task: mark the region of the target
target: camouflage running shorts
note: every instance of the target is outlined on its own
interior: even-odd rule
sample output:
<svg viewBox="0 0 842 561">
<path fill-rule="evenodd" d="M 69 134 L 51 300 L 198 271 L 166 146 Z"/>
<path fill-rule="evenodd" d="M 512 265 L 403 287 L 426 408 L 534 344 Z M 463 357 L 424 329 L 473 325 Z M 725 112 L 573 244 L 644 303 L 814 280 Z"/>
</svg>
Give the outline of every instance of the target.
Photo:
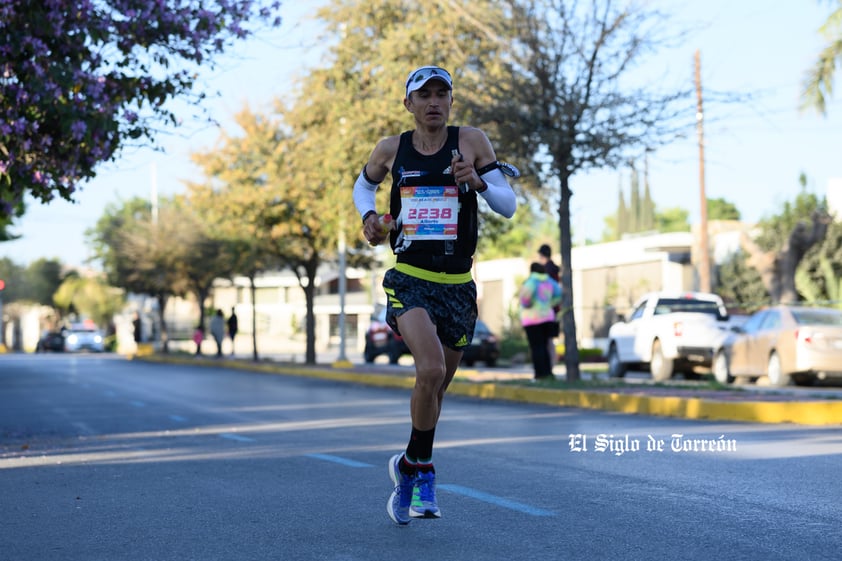
<svg viewBox="0 0 842 561">
<path fill-rule="evenodd" d="M 454 350 L 460 351 L 471 342 L 477 318 L 476 285 L 473 280 L 456 284 L 448 284 L 429 281 L 404 273 L 393 268 L 387 271 L 382 284 L 387 296 L 387 306 L 386 321 L 395 332 L 400 334 L 396 318 L 412 308 L 424 308 L 432 321 L 436 325 L 437 335 L 442 344 Z"/>
</svg>

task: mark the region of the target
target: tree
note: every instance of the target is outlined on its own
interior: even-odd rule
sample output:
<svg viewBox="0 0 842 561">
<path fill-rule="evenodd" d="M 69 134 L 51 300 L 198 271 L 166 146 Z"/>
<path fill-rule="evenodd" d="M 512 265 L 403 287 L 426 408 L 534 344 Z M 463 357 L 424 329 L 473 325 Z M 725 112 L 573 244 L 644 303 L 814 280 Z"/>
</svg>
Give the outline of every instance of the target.
<svg viewBox="0 0 842 561">
<path fill-rule="evenodd" d="M 488 260 L 519 256 L 529 259 L 534 259 L 541 239 L 547 239 L 549 243 L 553 243 L 555 226 L 551 216 L 527 205 L 521 205 L 518 210 L 509 222 L 507 231 L 495 237 L 494 243 L 484 243 L 478 246 L 476 260 Z"/>
<path fill-rule="evenodd" d="M 94 250 L 94 256 L 101 261 L 109 285 L 140 295 L 148 295 L 157 301 L 161 333 L 162 351 L 168 352 L 168 328 L 164 319 L 167 303 L 172 296 L 184 296 L 189 289 L 185 266 L 188 254 L 193 250 L 192 240 L 195 234 L 193 221 L 185 220 L 185 209 L 180 197 L 160 199 L 157 214 L 153 213 L 148 201 L 136 197 L 120 206 L 110 204 L 95 226 L 86 233 Z"/>
<path fill-rule="evenodd" d="M 352 201 L 352 186 L 376 141 L 411 127 L 411 119 L 402 104 L 405 77 L 412 68 L 431 63 L 429 49 L 419 49 L 419 45 L 436 45 L 434 63 L 454 69 L 456 83 L 454 119 L 465 122 L 471 117 L 468 107 L 490 102 L 483 84 L 503 76 L 498 62 L 509 47 L 507 40 L 501 42 L 489 25 L 501 26 L 505 18 L 499 3 L 488 1 L 443 1 L 412 3 L 396 0 L 335 0 L 319 11 L 332 45 L 327 58 L 329 66 L 312 70 L 301 82 L 302 96 L 285 107 L 279 105 L 278 112 L 290 138 L 280 142 L 281 164 L 269 175 L 278 186 L 277 201 L 265 215 L 277 244 L 277 258 L 295 273 L 305 294 L 307 312 L 305 362 L 315 362 L 315 317 L 313 311 L 316 271 L 321 263 L 337 261 L 339 240 L 346 239 L 351 257 L 372 254 L 360 236 L 361 226 Z M 501 223 L 486 213 L 482 226 L 484 243 L 491 237 L 489 226 Z M 492 74 L 479 74 L 476 62 L 484 58 Z M 379 208 L 384 209 L 387 189 L 381 189 Z"/>
<path fill-rule="evenodd" d="M 0 215 L 0 242 L 11 241 L 19 238 L 20 236 L 8 230 L 13 224 L 14 219 L 21 217 L 25 211 L 25 207 L 22 200 L 18 204 L 6 204 L 6 216 Z M 0 197 L 0 203 L 2 203 L 2 199 Z"/>
<path fill-rule="evenodd" d="M 329 117 L 324 124 L 324 111 L 332 111 L 332 104 L 326 99 L 317 106 L 309 96 L 299 104 L 311 104 L 306 110 L 316 117 L 317 123 L 302 123 L 297 115 L 304 107 L 289 109 L 278 102 L 278 114 L 271 116 L 255 114 L 245 107 L 235 118 L 240 130 L 238 135 L 224 134 L 215 149 L 193 155 L 194 161 L 203 168 L 208 181 L 188 184 L 191 200 L 218 236 L 233 244 L 239 257 L 232 265 L 232 271 L 249 276 L 253 294 L 256 274 L 271 268 L 288 268 L 294 272 L 305 295 L 308 312 L 306 361 L 315 363 L 315 316 L 313 312 L 318 267 L 324 262 L 336 260 L 338 237 L 343 234 L 352 239 L 351 248 L 358 256 L 354 261 L 371 264 L 371 250 L 363 247 L 357 220 L 348 220 L 335 207 L 351 208 L 350 186 L 337 179 L 343 175 L 335 166 L 352 164 L 340 158 L 341 164 L 331 157 L 348 148 L 328 125 L 334 123 Z M 256 324 L 253 324 L 254 356 L 257 360 Z"/>
<path fill-rule="evenodd" d="M 810 249 L 825 239 L 831 219 L 826 209 L 826 202 L 815 195 L 806 191 L 807 178 L 802 173 L 800 180 L 802 190 L 793 202 L 786 202 L 781 214 L 762 220 L 759 225 L 761 232 L 757 238 L 752 238 L 745 232 L 741 239 L 742 248 L 748 253 L 748 265 L 758 270 L 772 303 L 793 303 L 799 300 L 795 284 L 795 273 L 802 260 Z"/>
<path fill-rule="evenodd" d="M 670 207 L 656 213 L 655 217 L 657 230 L 662 233 L 673 232 L 683 232 L 690 231 L 689 216 L 689 211 L 679 207 Z"/>
<path fill-rule="evenodd" d="M 750 313 L 770 303 L 769 296 L 758 271 L 747 263 L 747 256 L 745 252 L 739 251 L 732 255 L 729 259 L 717 267 L 716 273 L 717 277 L 716 290 L 726 303 L 729 308 L 735 308 L 744 313 Z"/>
<path fill-rule="evenodd" d="M 741 214 L 734 204 L 722 198 L 710 199 L 708 197 L 707 202 L 708 210 L 707 208 L 708 219 L 712 221 L 715 220 L 740 220 Z"/>
<path fill-rule="evenodd" d="M 26 293 L 29 300 L 44 305 L 52 305 L 54 294 L 63 281 L 67 274 L 63 270 L 61 263 L 54 259 L 44 259 L 42 258 L 30 263 L 26 270 Z"/>
<path fill-rule="evenodd" d="M 12 302 L 17 301 L 35 303 L 48 306 L 53 306 L 53 295 L 63 281 L 70 272 L 65 272 L 60 262 L 53 259 L 37 259 L 24 268 L 5 258 L 0 260 L 0 279 L 4 280 L 6 285 L 2 295 L 5 302 Z"/>
<path fill-rule="evenodd" d="M 634 233 L 642 231 L 646 229 L 641 222 L 642 214 L 642 203 L 640 195 L 640 189 L 639 176 L 633 162 L 631 162 L 631 173 L 630 178 L 631 182 L 630 189 L 630 210 L 629 215 L 630 220 L 628 233 Z"/>
<path fill-rule="evenodd" d="M 622 176 L 620 176 L 620 183 L 618 191 L 618 207 L 613 227 L 612 229 L 609 223 L 608 237 L 606 237 L 604 241 L 619 240 L 624 232 L 629 231 L 630 219 L 630 211 L 627 207 L 622 186 Z"/>
<path fill-rule="evenodd" d="M 40 259 L 31 263 L 26 267 L 20 266 L 3 257 L 0 261 L 0 279 L 6 284 L 0 294 L 2 302 L 10 305 L 3 308 L 2 313 L 16 329 L 20 328 L 22 315 L 30 309 L 32 304 L 40 304 L 55 309 L 53 296 L 63 280 L 69 275 L 75 274 L 75 271 L 65 272 L 59 262 L 55 260 Z M 14 337 L 15 350 L 21 350 L 21 342 L 19 337 Z M 56 322 L 55 314 L 51 314 L 50 322 Z"/>
<path fill-rule="evenodd" d="M 831 262 L 826 257 L 819 257 L 819 271 L 822 276 L 819 283 L 811 276 L 811 272 L 800 267 L 795 276 L 795 286 L 807 302 L 814 304 L 842 308 L 842 280 Z"/>
<path fill-rule="evenodd" d="M 632 234 L 651 231 L 657 228 L 659 217 L 656 212 L 655 204 L 652 200 L 648 176 L 648 164 L 645 159 L 644 178 L 644 189 L 642 197 L 640 191 L 640 178 L 634 162 L 630 162 L 630 187 L 629 206 L 626 206 L 622 183 L 622 175 L 620 179 L 618 208 L 614 216 L 606 216 L 604 220 L 606 227 L 603 233 L 603 241 L 617 241 L 627 234 Z"/>
<path fill-rule="evenodd" d="M 162 0 L 155 2 L 138 2 L 134 0 L 100 0 L 77 2 L 3 2 L 0 6 L 0 37 L 8 38 L 0 47 L 0 228 L 7 226 L 11 218 L 22 213 L 25 193 L 46 204 L 57 196 L 70 200 L 83 182 L 95 176 L 98 164 L 114 159 L 124 143 L 154 140 L 155 126 L 177 124 L 182 120 L 167 103 L 176 97 L 197 105 L 206 95 L 195 87 L 199 67 L 213 67 L 215 58 L 235 42 L 253 33 L 249 20 L 271 21 L 278 26 L 278 0 L 269 3 L 246 0 Z"/>
<path fill-rule="evenodd" d="M 284 120 L 297 134 L 281 142 L 280 151 L 282 155 L 268 161 L 267 176 L 271 177 L 276 196 L 264 212 L 262 217 L 269 234 L 272 254 L 281 265 L 294 273 L 305 296 L 306 318 L 306 338 L 305 363 L 312 364 L 316 362 L 315 316 L 316 276 L 322 263 L 337 262 L 339 241 L 345 239 L 353 253 L 371 253 L 364 247 L 360 234 L 359 220 L 355 213 L 337 212 L 337 209 L 354 209 L 351 194 L 355 169 L 365 159 L 352 156 L 342 159 L 342 155 L 354 151 L 354 142 L 347 144 L 342 132 L 341 103 L 332 103 L 331 96 L 315 95 L 299 99 L 284 115 Z M 329 72 L 317 71 L 308 77 L 305 91 L 324 91 Z"/>
<path fill-rule="evenodd" d="M 238 251 L 240 247 L 235 240 L 229 241 L 214 234 L 210 225 L 197 216 L 182 212 L 180 218 L 185 219 L 190 228 L 183 231 L 182 243 L 184 252 L 180 265 L 180 271 L 184 276 L 183 282 L 187 290 L 193 294 L 199 307 L 199 325 L 205 325 L 206 303 L 216 279 L 230 277 L 238 263 Z"/>
<path fill-rule="evenodd" d="M 68 276 L 55 292 L 53 299 L 55 306 L 62 311 L 63 316 L 73 313 L 77 315 L 79 319 L 90 319 L 100 326 L 106 326 L 110 332 L 113 327 L 113 316 L 122 309 L 125 302 L 123 292 L 103 283 L 101 279 L 92 277 L 84 277 L 74 274 Z"/>
<path fill-rule="evenodd" d="M 820 52 L 813 66 L 807 73 L 802 85 L 802 108 L 813 108 L 823 115 L 826 114 L 826 100 L 833 94 L 833 83 L 836 66 L 842 62 L 842 0 L 836 0 L 837 7 L 830 15 L 819 31 L 827 43 Z"/>
<path fill-rule="evenodd" d="M 563 309 L 572 310 L 570 199 L 572 195 L 571 180 L 575 173 L 592 168 L 616 167 L 674 138 L 680 130 L 688 130 L 694 113 L 690 88 L 669 87 L 669 81 L 650 80 L 643 84 L 635 84 L 633 71 L 646 55 L 669 42 L 665 32 L 676 28 L 666 24 L 666 15 L 649 8 L 619 7 L 607 0 L 595 0 L 581 4 L 557 0 L 509 0 L 507 6 L 512 16 L 505 21 L 518 34 L 510 49 L 507 72 L 511 79 L 493 81 L 486 85 L 489 98 L 498 101 L 487 107 L 472 108 L 482 121 L 497 123 L 506 149 L 532 163 L 530 170 L 542 179 L 555 178 L 560 189 L 558 214 L 564 295 Z M 567 380 L 579 380 L 579 362 L 575 320 L 572 313 L 564 313 L 563 318 Z M 476 60 L 479 73 L 483 74 L 483 58 Z"/>
<path fill-rule="evenodd" d="M 837 220 L 832 222 L 828 227 L 827 233 L 822 242 L 812 247 L 799 265 L 795 275 L 795 285 L 798 292 L 806 301 L 816 304 L 842 308 L 842 222 Z"/>
<path fill-rule="evenodd" d="M 241 130 L 240 136 L 223 133 L 214 149 L 193 154 L 193 161 L 201 167 L 208 181 L 201 183 L 188 182 L 189 201 L 210 226 L 209 232 L 218 239 L 225 240 L 232 254 L 231 272 L 246 276 L 250 283 L 252 310 L 252 334 L 253 360 L 259 360 L 257 341 L 256 285 L 255 280 L 258 274 L 280 265 L 274 248 L 284 242 L 273 238 L 273 229 L 266 226 L 284 192 L 284 176 L 275 172 L 287 166 L 281 148 L 281 141 L 285 136 L 279 121 L 257 114 L 245 108 L 234 117 Z"/>
<path fill-rule="evenodd" d="M 8 258 L 0 258 L 0 278 L 4 281 L 5 287 L 0 296 L 7 303 L 26 299 L 27 286 L 25 269 Z"/>
<path fill-rule="evenodd" d="M 640 231 L 649 231 L 654 229 L 656 224 L 655 206 L 652 200 L 649 180 L 648 163 L 648 158 L 644 158 L 644 192 L 640 210 Z"/>
</svg>

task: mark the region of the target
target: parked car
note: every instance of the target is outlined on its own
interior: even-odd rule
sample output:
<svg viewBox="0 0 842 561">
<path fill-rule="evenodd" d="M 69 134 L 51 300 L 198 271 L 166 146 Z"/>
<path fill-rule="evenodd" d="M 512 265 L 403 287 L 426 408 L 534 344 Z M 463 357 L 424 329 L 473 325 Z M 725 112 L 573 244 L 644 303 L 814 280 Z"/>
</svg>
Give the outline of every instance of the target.
<svg viewBox="0 0 842 561">
<path fill-rule="evenodd" d="M 365 334 L 365 344 L 363 356 L 366 363 L 372 363 L 376 358 L 382 354 L 387 354 L 390 364 L 397 364 L 401 356 L 411 353 L 402 338 L 394 332 L 386 322 L 385 318 L 386 310 L 385 306 L 380 306 L 372 316 L 370 325 Z"/>
<path fill-rule="evenodd" d="M 104 352 L 105 348 L 105 338 L 101 331 L 95 327 L 87 324 L 72 324 L 68 329 L 64 331 L 64 351 L 71 352 L 89 351 L 96 352 Z"/>
<path fill-rule="evenodd" d="M 766 376 L 772 386 L 785 386 L 791 381 L 801 385 L 807 385 L 818 379 L 842 377 L 842 310 L 827 308 L 792 306 L 774 306 L 759 311 L 750 316 L 742 325 L 733 327 L 714 354 L 713 373 L 717 381 L 724 384 L 733 382 L 736 377 L 755 379 Z"/>
<path fill-rule="evenodd" d="M 697 292 L 654 292 L 645 295 L 638 300 L 628 320 L 622 318 L 609 328 L 607 350 L 609 373 L 610 377 L 623 377 L 629 368 L 649 369 L 654 380 L 660 382 L 668 380 L 677 372 L 687 377 L 696 377 L 695 367 L 709 368 L 712 364 L 716 344 L 721 341 L 729 326 L 729 315 L 722 299 L 717 294 Z"/>
<path fill-rule="evenodd" d="M 64 330 L 45 330 L 43 333 L 36 346 L 36 352 L 60 352 L 64 351 Z"/>
<path fill-rule="evenodd" d="M 500 354 L 499 341 L 496 336 L 484 322 L 478 319 L 476 325 L 473 338 L 470 344 L 464 349 L 464 353 L 462 359 L 462 363 L 468 366 L 473 366 L 477 361 L 484 362 L 487 367 L 495 367 Z"/>
<path fill-rule="evenodd" d="M 401 356 L 411 353 L 402 337 L 396 334 L 385 321 L 386 307 L 381 307 L 372 315 L 370 325 L 365 334 L 364 361 L 371 364 L 379 356 L 383 354 L 387 355 L 391 364 L 397 364 Z M 499 340 L 484 322 L 477 320 L 473 339 L 469 345 L 465 348 L 461 363 L 471 367 L 477 362 L 483 362 L 489 367 L 495 367 L 500 354 Z"/>
</svg>

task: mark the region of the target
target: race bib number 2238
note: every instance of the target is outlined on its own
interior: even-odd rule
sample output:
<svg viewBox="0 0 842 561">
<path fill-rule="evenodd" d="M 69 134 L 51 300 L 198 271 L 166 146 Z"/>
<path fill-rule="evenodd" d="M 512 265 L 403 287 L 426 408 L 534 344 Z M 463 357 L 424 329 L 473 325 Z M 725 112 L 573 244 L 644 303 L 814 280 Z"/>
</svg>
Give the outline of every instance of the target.
<svg viewBox="0 0 842 561">
<path fill-rule="evenodd" d="M 402 230 L 405 237 L 410 240 L 443 240 L 456 239 L 457 235 L 458 215 L 458 190 L 456 186 L 405 186 L 401 188 L 402 222 Z"/>
</svg>

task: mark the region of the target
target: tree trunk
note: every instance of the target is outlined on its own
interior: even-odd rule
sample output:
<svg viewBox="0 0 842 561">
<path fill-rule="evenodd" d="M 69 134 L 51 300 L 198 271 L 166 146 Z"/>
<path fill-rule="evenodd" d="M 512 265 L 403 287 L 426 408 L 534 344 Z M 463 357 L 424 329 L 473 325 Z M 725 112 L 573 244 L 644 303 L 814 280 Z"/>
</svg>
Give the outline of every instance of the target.
<svg viewBox="0 0 842 561">
<path fill-rule="evenodd" d="M 196 295 L 197 297 L 200 309 L 200 324 L 204 326 L 206 321 L 206 303 L 208 299 L 209 294 L 209 290 L 198 290 Z"/>
<path fill-rule="evenodd" d="M 562 328 L 564 336 L 565 350 L 564 360 L 566 369 L 566 378 L 567 382 L 580 380 L 579 359 L 575 319 L 573 309 L 572 268 L 571 261 L 572 253 L 570 209 L 570 199 L 572 195 L 569 186 L 569 174 L 563 173 L 561 177 L 561 197 L 559 209 L 560 250 L 561 250 L 560 276 L 562 291 Z"/>
<path fill-rule="evenodd" d="M 308 264 L 307 269 L 307 275 L 308 281 L 307 285 L 304 289 L 306 302 L 306 347 L 305 364 L 315 364 L 316 360 L 315 341 L 316 341 L 315 332 L 315 322 L 314 307 L 315 289 L 316 267 Z"/>
<path fill-rule="evenodd" d="M 165 310 L 168 300 L 168 296 L 165 294 L 160 294 L 157 296 L 158 306 L 159 320 L 161 328 L 161 340 L 162 348 L 161 346 L 162 353 L 167 354 L 169 351 L 168 342 L 169 344 L 168 330 L 165 318 Z"/>
</svg>

